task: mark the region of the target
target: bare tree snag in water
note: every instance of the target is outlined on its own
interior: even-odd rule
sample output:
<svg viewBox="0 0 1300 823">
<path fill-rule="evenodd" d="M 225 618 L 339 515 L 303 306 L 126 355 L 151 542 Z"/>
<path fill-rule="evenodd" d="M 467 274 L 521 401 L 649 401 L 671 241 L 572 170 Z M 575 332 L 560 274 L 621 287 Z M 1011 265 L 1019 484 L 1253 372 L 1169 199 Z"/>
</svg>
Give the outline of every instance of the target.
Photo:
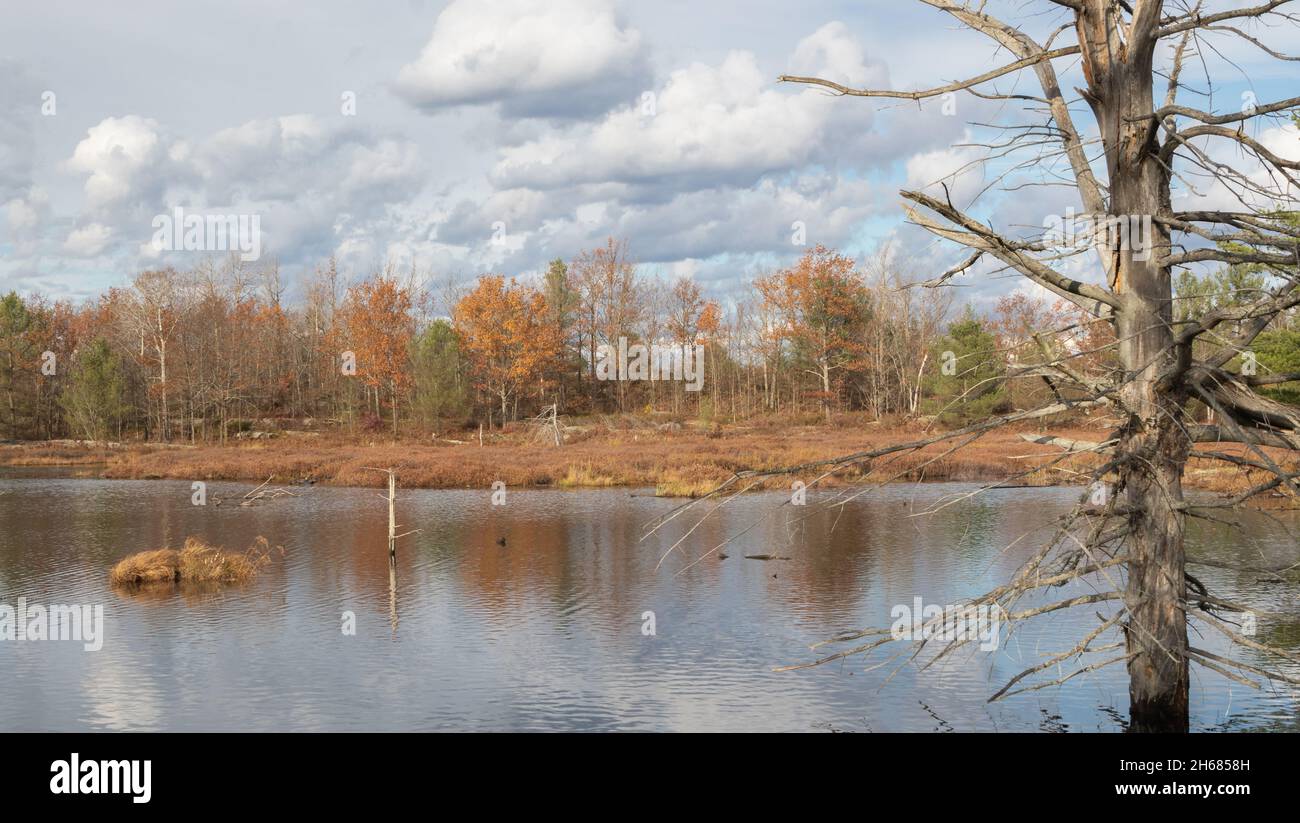
<svg viewBox="0 0 1300 823">
<path fill-rule="evenodd" d="M 398 535 L 395 510 L 396 496 L 396 473 L 394 468 L 385 468 L 363 467 L 365 470 L 382 472 L 387 475 L 387 495 L 385 499 L 388 505 L 388 523 L 387 542 L 390 564 L 395 564 L 396 550 L 396 541 L 401 538 L 422 531 L 418 528 Z"/>
<path fill-rule="evenodd" d="M 767 476 L 823 470 L 813 483 L 847 466 L 876 465 L 884 458 L 951 440 L 951 451 L 1002 425 L 1090 404 L 1115 416 L 1116 428 L 1103 444 L 1069 444 L 1057 459 L 1090 450 L 1102 461 L 1090 479 L 1112 483 L 1114 491 L 1102 505 L 1084 499 L 1058 524 L 1053 538 L 1006 584 L 970 602 L 1001 605 L 1012 621 L 1109 600 L 1122 602 L 1121 610 L 1073 648 L 1019 674 L 991 699 L 999 699 L 1024 678 L 1109 650 L 1120 651 L 1034 688 L 1056 684 L 1106 665 L 1125 662 L 1130 678 L 1131 730 L 1187 731 L 1190 662 L 1252 686 L 1242 672 L 1293 683 L 1285 674 L 1231 661 L 1188 646 L 1188 622 L 1194 617 L 1245 648 L 1295 661 L 1296 655 L 1242 637 L 1222 612 L 1245 609 L 1213 597 L 1186 570 L 1184 531 L 1187 516 L 1205 516 L 1183 498 L 1182 478 L 1195 443 L 1243 443 L 1249 458 L 1207 451 L 1197 455 L 1269 470 L 1274 479 L 1258 489 L 1297 494 L 1296 475 L 1281 468 L 1262 446 L 1300 449 L 1300 412 L 1252 391 L 1260 382 L 1226 367 L 1276 316 L 1300 304 L 1300 228 L 1295 203 L 1300 162 L 1277 155 L 1251 136 L 1250 122 L 1289 122 L 1300 98 L 1251 105 L 1221 114 L 1180 104 L 1181 77 L 1190 47 L 1201 62 L 1216 54 L 1206 36 L 1237 37 L 1279 59 L 1286 59 L 1246 30 L 1254 23 L 1296 24 L 1281 0 L 1221 11 L 1159 0 L 1055 0 L 1040 11 L 1060 17 L 1044 43 L 984 12 L 986 3 L 921 0 L 992 40 L 1012 56 L 1005 66 L 969 79 L 919 91 L 855 89 L 822 78 L 783 76 L 782 81 L 818 85 L 837 95 L 919 101 L 959 92 L 1022 104 L 1045 122 L 1002 127 L 1011 137 L 990 149 L 990 158 L 1027 150 L 1038 155 L 1017 169 L 1063 158 L 1085 214 L 1101 220 L 1100 265 L 1090 283 L 1065 275 L 1057 267 L 1083 250 L 1064 252 L 1046 238 L 1020 238 L 998 232 L 951 202 L 919 191 L 901 191 L 910 221 L 969 250 L 962 262 L 925 285 L 936 287 L 971 271 L 981 259 L 995 261 L 1113 327 L 1118 369 L 1088 367 L 1075 350 L 1018 369 L 1009 379 L 1044 380 L 1060 402 L 907 444 L 779 470 L 740 472 L 712 494 L 675 510 L 650 528 L 650 533 L 703 501 L 717 500 L 710 513 Z M 1270 277 L 1267 293 L 1252 303 L 1175 322 L 1171 270 L 1206 262 L 1255 266 Z M 1241 206 L 1233 211 L 1178 211 L 1170 191 L 1175 183 L 1194 194 L 1199 180 L 1224 188 Z M 1017 612 L 1015 603 L 1023 596 L 1084 579 L 1104 581 L 1111 589 Z M 1055 60 L 1079 64 L 1084 85 L 1077 90 L 1094 117 L 1091 127 L 1081 130 L 1058 79 Z M 810 666 L 871 650 L 891 641 L 888 630 L 872 629 L 839 636 L 830 643 L 867 642 L 819 659 Z M 1031 69 L 1041 87 L 1032 93 L 1002 94 L 992 82 Z M 1149 240 L 1143 249 L 1126 230 L 1133 219 L 1150 223 Z M 1194 399 L 1214 411 L 1216 426 L 1198 425 L 1190 408 Z M 1211 144 L 1227 142 L 1243 168 L 1221 164 Z M 1064 176 L 1056 169 L 1044 169 L 1043 179 L 1058 186 Z M 964 641 L 954 641 L 936 655 L 941 659 Z M 1211 86 L 1207 68 L 1196 89 Z"/>
<path fill-rule="evenodd" d="M 397 481 L 395 468 L 362 467 L 366 470 L 382 472 L 387 475 L 387 494 L 385 498 L 388 505 L 388 521 L 387 542 L 389 565 L 390 623 L 394 637 L 398 627 L 396 561 L 396 541 L 403 537 L 418 533 L 423 530 L 415 529 L 398 534 L 395 510 Z"/>
</svg>

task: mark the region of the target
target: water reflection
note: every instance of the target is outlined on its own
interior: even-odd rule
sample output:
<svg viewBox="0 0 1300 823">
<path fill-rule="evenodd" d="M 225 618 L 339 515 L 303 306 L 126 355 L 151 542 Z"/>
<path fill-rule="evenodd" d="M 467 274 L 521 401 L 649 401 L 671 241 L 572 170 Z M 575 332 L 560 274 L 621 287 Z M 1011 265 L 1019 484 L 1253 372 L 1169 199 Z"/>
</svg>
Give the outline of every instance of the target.
<svg viewBox="0 0 1300 823">
<path fill-rule="evenodd" d="M 255 508 L 192 506 L 188 483 L 0 478 L 0 602 L 104 603 L 107 639 L 97 655 L 59 643 L 0 643 L 0 729 L 555 729 L 1120 730 L 1127 712 L 1124 670 L 1111 668 L 1058 688 L 988 705 L 986 697 L 1027 665 L 1068 647 L 1097 620 L 1084 608 L 1021 630 L 997 653 L 964 657 L 920 675 L 911 665 L 876 667 L 880 659 L 853 659 L 815 669 L 779 674 L 772 668 L 810 659 L 809 645 L 848 629 L 888 624 L 895 603 L 953 603 L 1003 580 L 1042 539 L 1045 526 L 1075 498 L 1072 490 L 1006 490 L 954 502 L 975 487 L 957 484 L 891 487 L 828 510 L 815 506 L 831 496 L 811 494 L 808 508 L 781 507 L 782 495 L 747 495 L 720 509 L 655 571 L 662 555 L 695 521 L 684 516 L 640 542 L 644 526 L 676 504 L 623 491 L 512 492 L 507 506 L 491 506 L 489 491 L 403 491 L 398 517 L 413 533 L 388 558 L 387 513 L 370 490 L 317 488 Z M 125 553 L 179 543 L 190 533 L 235 549 L 262 535 L 287 549 L 248 587 L 152 596 L 116 595 L 107 586 L 107 569 Z M 1193 683 L 1194 726 L 1200 729 L 1295 728 L 1296 701 L 1290 688 L 1253 691 L 1199 668 Z M 1229 600 L 1245 600 L 1277 615 L 1260 621 L 1259 640 L 1300 649 L 1298 586 L 1254 573 L 1204 566 L 1197 576 Z M 1194 521 L 1189 538 L 1192 555 L 1226 565 L 1265 564 L 1295 553 L 1290 536 L 1266 518 L 1247 518 L 1239 529 Z M 726 559 L 700 555 L 742 530 Z M 210 491 L 234 498 L 250 487 L 212 482 Z M 340 614 L 356 613 L 356 636 L 340 632 Z M 1205 634 L 1195 644 L 1223 654 L 1225 642 Z M 640 633 L 645 610 L 656 613 L 656 634 Z M 747 560 L 745 554 L 779 555 L 790 560 Z"/>
<path fill-rule="evenodd" d="M 397 609 L 397 591 L 396 562 L 395 557 L 390 556 L 389 565 L 389 604 L 390 622 L 394 639 L 396 638 L 399 621 Z"/>
</svg>

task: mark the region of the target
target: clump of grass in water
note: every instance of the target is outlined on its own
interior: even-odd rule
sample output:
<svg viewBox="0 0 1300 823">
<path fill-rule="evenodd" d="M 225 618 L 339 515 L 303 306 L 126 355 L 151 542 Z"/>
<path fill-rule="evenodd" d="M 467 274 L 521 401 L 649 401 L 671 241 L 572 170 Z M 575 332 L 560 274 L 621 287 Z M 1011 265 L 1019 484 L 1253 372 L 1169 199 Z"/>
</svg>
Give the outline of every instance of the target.
<svg viewBox="0 0 1300 823">
<path fill-rule="evenodd" d="M 270 548 L 267 539 L 260 536 L 251 547 L 243 552 L 230 552 L 208 545 L 201 538 L 190 536 L 180 551 L 167 548 L 135 553 L 118 562 L 110 572 L 110 582 L 117 587 L 137 587 L 156 584 L 191 583 L 240 583 L 250 581 L 270 560 Z"/>
</svg>

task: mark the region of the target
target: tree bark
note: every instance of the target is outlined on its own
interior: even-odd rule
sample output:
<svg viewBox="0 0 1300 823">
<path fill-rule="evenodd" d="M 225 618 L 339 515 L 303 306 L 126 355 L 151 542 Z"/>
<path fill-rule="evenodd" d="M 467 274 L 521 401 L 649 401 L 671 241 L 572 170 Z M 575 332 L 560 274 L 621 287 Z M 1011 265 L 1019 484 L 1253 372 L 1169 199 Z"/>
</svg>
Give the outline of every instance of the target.
<svg viewBox="0 0 1300 823">
<path fill-rule="evenodd" d="M 1183 498 L 1181 480 L 1190 445 L 1179 427 L 1166 415 L 1162 422 L 1129 431 L 1123 440 L 1120 453 L 1128 461 L 1119 474 L 1130 522 L 1128 577 L 1124 600 L 1128 615 L 1125 632 L 1130 680 L 1130 730 L 1137 732 L 1187 732 L 1189 725 L 1189 689 L 1187 620 L 1183 604 L 1185 591 L 1184 512 L 1178 507 Z"/>
<path fill-rule="evenodd" d="M 1188 728 L 1188 637 L 1183 603 L 1185 587 L 1184 519 L 1181 480 L 1191 444 L 1183 424 L 1185 398 L 1181 387 L 1161 385 L 1159 374 L 1173 364 L 1172 291 L 1170 269 L 1158 261 L 1169 252 L 1167 227 L 1153 219 L 1148 249 L 1138 249 L 1133 232 L 1111 231 L 1113 223 L 1100 228 L 1096 243 L 1113 290 L 1123 302 L 1116 323 L 1120 359 L 1128 380 L 1119 394 L 1126 417 L 1118 450 L 1118 482 L 1130 527 L 1125 633 L 1130 679 L 1130 729 L 1137 732 L 1186 732 Z M 1110 185 L 1109 216 L 1130 228 L 1132 219 L 1142 220 L 1171 214 L 1168 171 L 1159 161 L 1152 87 L 1154 38 L 1137 37 L 1117 52 L 1111 5 L 1089 2 L 1079 21 L 1089 88 L 1086 97 L 1096 115 L 1105 149 Z"/>
</svg>

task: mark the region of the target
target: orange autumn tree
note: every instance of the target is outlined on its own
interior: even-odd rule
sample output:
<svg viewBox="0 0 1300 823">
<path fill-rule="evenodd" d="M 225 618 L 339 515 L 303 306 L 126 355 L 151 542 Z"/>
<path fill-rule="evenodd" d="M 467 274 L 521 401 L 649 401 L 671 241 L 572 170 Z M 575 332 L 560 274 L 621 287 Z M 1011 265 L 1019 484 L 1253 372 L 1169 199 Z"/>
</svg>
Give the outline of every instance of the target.
<svg viewBox="0 0 1300 823">
<path fill-rule="evenodd" d="M 536 386 L 539 394 L 544 390 L 546 376 L 562 355 L 564 342 L 554 325 L 545 322 L 547 303 L 541 292 L 500 275 L 485 275 L 479 279 L 475 287 L 458 301 L 453 310 L 453 324 L 477 387 L 499 402 L 502 423 L 507 418 L 511 402 L 528 386 Z"/>
<path fill-rule="evenodd" d="M 721 329 L 722 319 L 722 309 L 715 301 L 708 301 L 700 312 L 697 321 L 697 342 L 707 342 L 713 339 Z"/>
<path fill-rule="evenodd" d="M 373 393 L 377 415 L 385 399 L 391 407 L 393 434 L 397 436 L 400 399 L 409 390 L 412 383 L 409 348 L 415 325 L 412 313 L 413 300 L 410 287 L 400 285 L 395 278 L 387 274 L 377 274 L 372 278 L 348 288 L 341 311 L 345 338 L 356 359 L 356 374 Z"/>
<path fill-rule="evenodd" d="M 865 332 L 870 313 L 870 292 L 854 260 L 819 245 L 810 250 L 792 267 L 758 279 L 755 283 L 766 305 L 778 319 L 778 332 L 791 346 L 797 367 L 816 378 L 820 385 L 820 396 L 825 417 L 830 419 L 832 398 L 837 396 L 836 388 L 844 373 L 860 366 L 866 354 Z"/>
</svg>

